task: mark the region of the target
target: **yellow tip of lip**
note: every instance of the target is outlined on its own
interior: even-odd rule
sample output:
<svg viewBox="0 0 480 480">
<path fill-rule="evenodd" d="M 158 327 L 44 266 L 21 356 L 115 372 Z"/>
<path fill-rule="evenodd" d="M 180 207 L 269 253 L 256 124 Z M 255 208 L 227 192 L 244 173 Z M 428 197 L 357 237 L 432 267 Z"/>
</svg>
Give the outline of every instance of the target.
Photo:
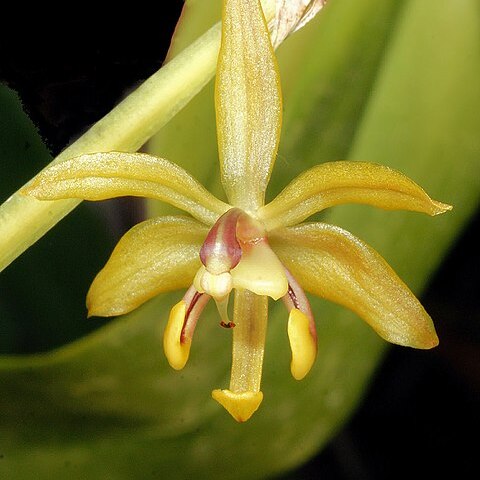
<svg viewBox="0 0 480 480">
<path fill-rule="evenodd" d="M 222 405 L 232 416 L 236 421 L 241 423 L 247 421 L 259 407 L 263 399 L 263 395 L 262 392 L 233 392 L 227 389 L 223 390 L 217 389 L 212 392 L 212 398 Z"/>
</svg>

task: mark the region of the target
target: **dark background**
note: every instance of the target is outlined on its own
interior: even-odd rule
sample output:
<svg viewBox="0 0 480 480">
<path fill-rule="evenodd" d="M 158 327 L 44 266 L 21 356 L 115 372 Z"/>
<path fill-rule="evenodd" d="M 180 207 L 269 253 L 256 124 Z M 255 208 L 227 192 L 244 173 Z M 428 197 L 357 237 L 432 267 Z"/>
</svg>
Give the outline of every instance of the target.
<svg viewBox="0 0 480 480">
<path fill-rule="evenodd" d="M 480 396 L 480 319 L 479 292 L 477 276 L 480 271 L 480 216 L 476 215 L 452 249 L 421 299 L 425 307 L 434 319 L 441 342 L 435 350 L 427 352 L 398 347 L 391 348 L 362 404 L 351 420 L 319 455 L 297 471 L 289 473 L 285 478 L 319 479 L 332 480 L 403 478 L 425 475 L 429 478 L 451 474 L 458 478 L 469 478 L 477 471 L 478 435 L 480 424 L 477 413 Z M 167 9 L 155 15 L 153 25 L 137 24 L 129 28 L 113 24 L 106 28 L 104 23 L 84 25 L 85 30 L 78 35 L 72 34 L 47 38 L 39 32 L 31 34 L 34 41 L 23 44 L 11 36 L 0 43 L 0 80 L 18 92 L 27 113 L 34 122 L 51 152 L 56 154 L 111 109 L 126 92 L 125 86 L 132 88 L 159 68 L 163 61 L 182 3 L 174 0 Z M 139 213 L 128 203 L 117 204 L 114 213 L 119 230 L 126 228 Z M 27 343 L 23 350 L 32 350 Z"/>
</svg>

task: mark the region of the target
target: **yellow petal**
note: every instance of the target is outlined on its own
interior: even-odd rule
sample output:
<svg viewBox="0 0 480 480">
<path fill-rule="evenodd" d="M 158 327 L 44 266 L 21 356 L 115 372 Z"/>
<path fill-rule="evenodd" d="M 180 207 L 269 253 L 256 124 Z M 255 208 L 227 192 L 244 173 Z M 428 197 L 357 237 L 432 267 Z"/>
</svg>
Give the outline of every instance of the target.
<svg viewBox="0 0 480 480">
<path fill-rule="evenodd" d="M 263 399 L 263 395 L 262 392 L 233 392 L 227 389 L 223 390 L 217 389 L 212 392 L 212 398 L 218 402 L 231 414 L 233 418 L 239 422 L 244 422 L 248 420 L 259 407 Z"/>
<path fill-rule="evenodd" d="M 127 232 L 118 243 L 106 265 L 95 278 L 86 297 L 90 316 L 112 316 L 127 313 L 159 293 L 187 287 L 190 285 L 196 272 L 201 265 L 198 253 L 208 230 L 192 218 L 173 217 L 161 217 L 140 223 Z"/>
<path fill-rule="evenodd" d="M 269 180 L 275 159 L 281 127 L 281 95 L 278 69 L 259 0 L 226 0 L 224 4 L 222 41 L 219 56 L 216 81 L 216 110 L 218 143 L 223 186 L 231 203 L 248 211 L 255 211 L 264 201 L 264 193 Z"/>
<path fill-rule="evenodd" d="M 315 339 L 312 335 L 310 329 L 310 320 L 304 313 L 294 307 L 290 312 L 288 323 L 288 335 L 292 353 L 291 370 L 292 376 L 297 380 L 303 379 L 309 372 L 315 361 L 317 353 L 317 347 Z"/>
<path fill-rule="evenodd" d="M 182 370 L 188 360 L 191 344 L 191 339 L 187 338 L 182 343 L 181 339 L 181 335 L 185 319 L 186 311 L 186 303 L 182 300 L 172 308 L 167 325 L 164 332 L 163 343 L 165 355 L 171 367 L 177 370 Z"/>
<path fill-rule="evenodd" d="M 73 158 L 46 168 L 26 187 L 22 190 L 23 194 L 30 195 L 42 200 L 54 200 L 68 198 L 79 198 L 87 200 L 100 200 L 123 196 L 138 196 L 159 199 L 186 211 L 199 220 L 212 225 L 220 215 L 231 207 L 219 200 L 211 194 L 187 172 L 180 167 L 164 159 L 141 153 L 108 152 L 88 154 Z"/>
<path fill-rule="evenodd" d="M 270 235 L 272 246 L 280 258 L 306 290 L 346 307 L 357 313 L 381 336 L 390 342 L 411 347 L 428 349 L 438 345 L 438 339 L 431 319 L 417 299 L 380 255 L 362 241 L 340 228 L 320 223 L 313 223 L 278 230 Z"/>
<path fill-rule="evenodd" d="M 242 250 L 242 257 L 238 265 L 230 271 L 233 281 L 233 288 L 245 289 L 258 295 L 265 295 L 277 300 L 285 295 L 288 290 L 288 283 L 283 265 L 270 247 L 267 241 L 263 240 Z"/>
<path fill-rule="evenodd" d="M 441 214 L 452 208 L 451 206 L 432 200 L 421 187 L 403 174 L 385 166 L 364 162 L 356 162 L 341 161 L 322 164 L 307 170 L 292 181 L 272 202 L 260 209 L 258 216 L 265 223 L 268 230 L 284 226 L 297 224 L 316 212 L 335 205 L 350 203 L 357 203 L 370 205 L 389 210 L 407 210 L 421 212 L 431 215 Z"/>
</svg>

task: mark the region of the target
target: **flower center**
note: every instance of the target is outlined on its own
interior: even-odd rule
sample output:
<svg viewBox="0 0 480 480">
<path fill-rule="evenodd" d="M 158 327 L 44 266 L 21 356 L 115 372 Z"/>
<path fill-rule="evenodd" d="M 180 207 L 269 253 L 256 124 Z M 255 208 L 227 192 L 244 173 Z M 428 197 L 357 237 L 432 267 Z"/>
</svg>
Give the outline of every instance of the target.
<svg viewBox="0 0 480 480">
<path fill-rule="evenodd" d="M 260 388 L 268 312 L 268 295 L 275 300 L 282 298 L 289 312 L 288 335 L 292 351 L 291 372 L 296 379 L 302 379 L 311 368 L 316 355 L 316 333 L 308 301 L 300 286 L 280 261 L 269 245 L 266 230 L 262 224 L 239 208 L 232 208 L 219 218 L 209 232 L 200 250 L 201 266 L 194 279 L 193 284 L 179 303 L 172 308 L 164 337 L 164 348 L 169 362 L 173 368 L 182 369 L 188 359 L 193 332 L 201 312 L 210 298 L 215 300 L 221 319 L 220 325 L 229 328 L 234 327 L 231 377 L 229 389 L 212 391 L 212 396 L 239 421 L 246 421 L 259 406 L 263 397 Z M 235 289 L 233 316 L 234 322 L 229 320 L 228 307 L 231 290 Z"/>
<path fill-rule="evenodd" d="M 246 289 L 258 295 L 265 295 L 277 299 L 282 297 L 288 292 L 288 282 L 283 266 L 269 245 L 265 229 L 262 224 L 239 208 L 232 208 L 219 218 L 208 234 L 200 252 L 200 258 L 203 264 L 197 273 L 193 283 L 198 292 L 211 296 L 216 302 L 221 319 L 221 325 L 227 327 L 235 326 L 228 318 L 228 303 L 229 295 L 233 288 Z"/>
</svg>

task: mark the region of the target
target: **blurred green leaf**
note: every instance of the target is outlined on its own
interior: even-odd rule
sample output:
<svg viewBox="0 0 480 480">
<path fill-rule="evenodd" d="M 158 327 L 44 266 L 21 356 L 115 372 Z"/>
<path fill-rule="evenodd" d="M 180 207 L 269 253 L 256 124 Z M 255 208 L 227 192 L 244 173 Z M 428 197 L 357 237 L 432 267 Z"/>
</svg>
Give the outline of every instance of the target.
<svg viewBox="0 0 480 480">
<path fill-rule="evenodd" d="M 290 379 L 288 343 L 286 339 L 286 313 L 279 303 L 271 308 L 263 385 L 265 399 L 260 409 L 247 424 L 238 425 L 217 405 L 208 399 L 212 388 L 227 386 L 230 342 L 228 332 L 218 328 L 214 309 L 209 309 L 199 322 L 189 364 L 180 374 L 168 368 L 161 349 L 161 335 L 170 306 L 182 295 L 178 293 L 157 298 L 134 313 L 116 321 L 87 338 L 46 355 L 31 357 L 4 357 L 0 362 L 0 409 L 2 413 L 0 474 L 8 478 L 98 478 L 121 479 L 158 477 L 177 478 L 264 478 L 295 467 L 319 450 L 340 427 L 359 402 L 386 345 L 354 315 L 318 299 L 311 299 L 319 329 L 319 357 L 313 370 L 303 382 Z M 275 193 L 299 171 L 317 162 L 342 158 L 376 161 L 399 169 L 424 186 L 434 198 L 454 204 L 454 211 L 436 219 L 412 213 L 379 211 L 365 207 L 339 207 L 324 216 L 330 222 L 349 229 L 376 247 L 415 291 L 420 292 L 444 254 L 478 204 L 480 189 L 479 139 L 480 85 L 471 79 L 480 78 L 480 21 L 477 1 L 416 0 L 335 0 L 306 28 L 293 36 L 279 51 L 285 95 L 285 119 L 282 144 L 269 194 Z M 212 92 L 206 89 L 149 144 L 152 150 L 190 169 L 201 180 L 219 190 Z"/>
<path fill-rule="evenodd" d="M 7 353 L 45 351 L 73 340 L 97 328 L 99 324 L 86 320 L 84 296 L 92 279 L 104 261 L 114 244 L 113 236 L 108 233 L 106 223 L 93 211 L 92 206 L 82 205 L 79 209 L 38 243 L 22 255 L 15 264 L 0 275 L 0 352 Z M 32 123 L 24 113 L 19 99 L 14 92 L 0 84 L 0 201 L 4 200 L 50 161 L 51 157 Z M 101 324 L 107 323 L 102 319 Z"/>
</svg>

